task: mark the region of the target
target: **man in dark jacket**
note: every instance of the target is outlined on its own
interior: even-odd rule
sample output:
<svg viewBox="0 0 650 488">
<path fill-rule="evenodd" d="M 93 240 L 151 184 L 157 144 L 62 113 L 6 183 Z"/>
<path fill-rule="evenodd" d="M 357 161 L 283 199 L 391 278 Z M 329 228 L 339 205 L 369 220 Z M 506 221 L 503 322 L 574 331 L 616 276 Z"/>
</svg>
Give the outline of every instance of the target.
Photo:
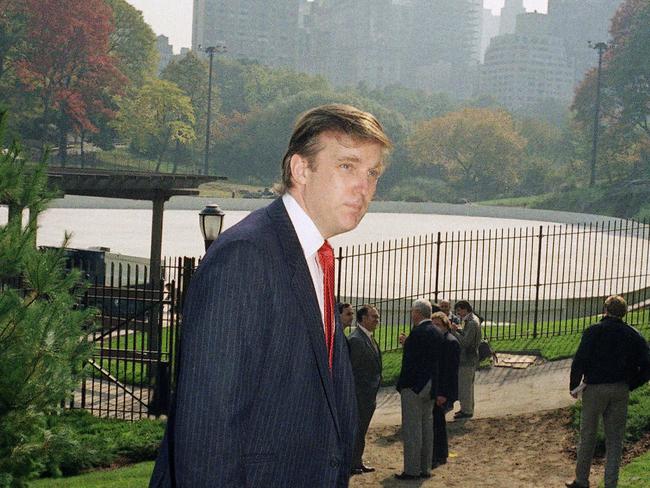
<svg viewBox="0 0 650 488">
<path fill-rule="evenodd" d="M 617 487 L 618 476 L 627 412 L 629 392 L 650 379 L 650 362 L 648 345 L 638 331 L 621 320 L 627 312 L 627 304 L 621 296 L 610 296 L 605 300 L 604 315 L 601 321 L 585 330 L 571 367 L 570 386 L 571 395 L 576 399 L 581 389 L 583 393 L 583 404 L 581 417 L 580 440 L 577 454 L 576 477 L 574 481 L 565 484 L 571 488 L 589 488 L 589 475 L 596 439 L 599 417 L 603 417 L 606 445 L 605 488 Z"/>
<path fill-rule="evenodd" d="M 371 305 L 364 305 L 357 310 L 356 316 L 358 325 L 348 336 L 348 342 L 358 408 L 358 426 L 352 460 L 352 469 L 351 474 L 356 475 L 376 471 L 373 467 L 364 464 L 362 459 L 365 446 L 365 437 L 376 408 L 376 396 L 381 383 L 382 371 L 382 363 L 381 352 L 377 343 L 372 335 L 379 323 L 380 316 L 378 310 Z"/>
<path fill-rule="evenodd" d="M 458 340 L 450 331 L 451 323 L 447 314 L 442 311 L 432 314 L 432 322 L 443 334 L 443 344 L 441 355 L 439 371 L 438 391 L 434 399 L 433 414 L 433 450 L 432 469 L 447 463 L 448 451 L 448 440 L 445 415 L 453 406 L 458 397 L 458 376 L 460 353 L 460 346 Z"/>
<path fill-rule="evenodd" d="M 402 369 L 396 386 L 401 398 L 402 422 L 402 433 L 404 445 L 404 471 L 395 475 L 398 480 L 409 480 L 430 476 L 432 453 L 432 438 L 433 430 L 432 413 L 433 403 L 431 399 L 432 392 L 438 392 L 439 364 L 442 346 L 442 333 L 431 324 L 431 304 L 428 300 L 418 299 L 413 302 L 411 313 L 413 327 L 408 337 L 400 336 L 400 341 L 403 345 Z"/>
</svg>

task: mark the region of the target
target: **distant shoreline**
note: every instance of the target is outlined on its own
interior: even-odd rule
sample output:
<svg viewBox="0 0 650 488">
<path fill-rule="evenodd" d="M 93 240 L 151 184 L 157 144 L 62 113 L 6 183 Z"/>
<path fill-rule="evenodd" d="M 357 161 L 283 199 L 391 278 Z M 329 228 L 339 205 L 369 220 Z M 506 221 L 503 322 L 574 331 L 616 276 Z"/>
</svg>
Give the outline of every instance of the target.
<svg viewBox="0 0 650 488">
<path fill-rule="evenodd" d="M 523 220 L 531 220 L 569 224 L 593 223 L 607 221 L 620 221 L 621 219 L 599 215 L 526 208 L 478 205 L 474 204 L 456 204 L 425 202 L 402 202 L 376 201 L 371 204 L 369 211 L 375 213 L 435 214 Z M 252 211 L 270 204 L 270 199 L 251 199 L 177 196 L 173 198 L 164 205 L 166 210 L 199 210 L 209 203 L 217 203 L 224 211 Z M 151 203 L 147 201 L 88 197 L 72 195 L 67 195 L 64 199 L 55 199 L 49 207 L 54 208 L 99 209 L 151 209 Z"/>
</svg>

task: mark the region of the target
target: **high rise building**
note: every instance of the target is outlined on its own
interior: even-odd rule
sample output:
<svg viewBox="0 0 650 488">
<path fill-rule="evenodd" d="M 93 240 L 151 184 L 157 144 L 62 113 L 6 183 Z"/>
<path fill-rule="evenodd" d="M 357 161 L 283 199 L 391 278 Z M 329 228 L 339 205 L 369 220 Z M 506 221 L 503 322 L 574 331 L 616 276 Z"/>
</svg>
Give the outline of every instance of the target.
<svg viewBox="0 0 650 488">
<path fill-rule="evenodd" d="M 199 47 L 226 45 L 228 56 L 237 59 L 251 59 L 270 66 L 296 66 L 296 49 L 298 36 L 300 0 L 275 0 L 271 2 L 264 0 L 194 0 L 192 45 L 192 49 L 198 53 Z"/>
<path fill-rule="evenodd" d="M 566 52 L 564 40 L 551 34 L 549 19 L 546 15 L 535 13 L 524 13 L 517 17 L 515 33 L 493 37 L 485 54 L 485 59 L 481 72 L 479 93 L 491 95 L 510 110 L 519 110 L 553 100 L 567 106 L 572 99 L 574 82 L 573 70 Z"/>
<path fill-rule="evenodd" d="M 158 51 L 159 55 L 158 74 L 160 74 L 164 69 L 172 60 L 174 56 L 173 50 L 173 46 L 169 42 L 169 38 L 164 35 L 159 35 L 156 39 L 156 47 Z"/>
<path fill-rule="evenodd" d="M 481 28 L 480 58 L 482 63 L 484 58 L 485 52 L 490 42 L 491 38 L 496 36 L 499 34 L 500 16 L 494 15 L 490 9 L 483 9 Z"/>
<path fill-rule="evenodd" d="M 597 65 L 597 56 L 587 43 L 607 42 L 610 37 L 608 32 L 612 18 L 623 0 L 548 0 L 548 13 L 550 29 L 552 34 L 563 39 L 569 59 L 573 67 L 575 81 L 579 83 L 589 69 Z"/>
<path fill-rule="evenodd" d="M 517 16 L 526 12 L 523 4 L 523 0 L 505 0 L 504 6 L 502 8 L 500 13 L 499 34 L 511 34 L 515 32 Z"/>
</svg>

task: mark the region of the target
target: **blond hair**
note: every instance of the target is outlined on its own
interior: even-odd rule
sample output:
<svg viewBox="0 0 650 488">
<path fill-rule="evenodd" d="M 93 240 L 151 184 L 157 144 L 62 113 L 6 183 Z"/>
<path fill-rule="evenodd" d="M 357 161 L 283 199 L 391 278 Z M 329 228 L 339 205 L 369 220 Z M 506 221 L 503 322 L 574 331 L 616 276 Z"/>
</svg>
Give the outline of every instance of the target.
<svg viewBox="0 0 650 488">
<path fill-rule="evenodd" d="M 392 148 L 392 144 L 378 120 L 371 114 L 349 105 L 341 104 L 330 104 L 314 108 L 300 115 L 296 123 L 286 152 L 282 161 L 282 182 L 275 186 L 278 193 L 283 194 L 293 186 L 290 161 L 294 154 L 298 154 L 307 159 L 310 165 L 314 156 L 321 150 L 320 140 L 319 136 L 326 132 L 340 133 L 345 134 L 358 141 L 378 143 L 382 148 L 385 156 Z"/>
</svg>

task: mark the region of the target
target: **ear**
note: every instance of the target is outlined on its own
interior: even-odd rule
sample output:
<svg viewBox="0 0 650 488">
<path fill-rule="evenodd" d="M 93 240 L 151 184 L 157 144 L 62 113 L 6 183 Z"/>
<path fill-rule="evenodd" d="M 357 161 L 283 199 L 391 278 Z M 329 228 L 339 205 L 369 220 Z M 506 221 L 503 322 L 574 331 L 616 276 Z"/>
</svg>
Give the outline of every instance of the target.
<svg viewBox="0 0 650 488">
<path fill-rule="evenodd" d="M 298 154 L 293 154 L 290 160 L 290 165 L 292 178 L 294 182 L 298 185 L 305 185 L 307 180 L 307 170 L 309 166 L 307 159 Z"/>
</svg>

